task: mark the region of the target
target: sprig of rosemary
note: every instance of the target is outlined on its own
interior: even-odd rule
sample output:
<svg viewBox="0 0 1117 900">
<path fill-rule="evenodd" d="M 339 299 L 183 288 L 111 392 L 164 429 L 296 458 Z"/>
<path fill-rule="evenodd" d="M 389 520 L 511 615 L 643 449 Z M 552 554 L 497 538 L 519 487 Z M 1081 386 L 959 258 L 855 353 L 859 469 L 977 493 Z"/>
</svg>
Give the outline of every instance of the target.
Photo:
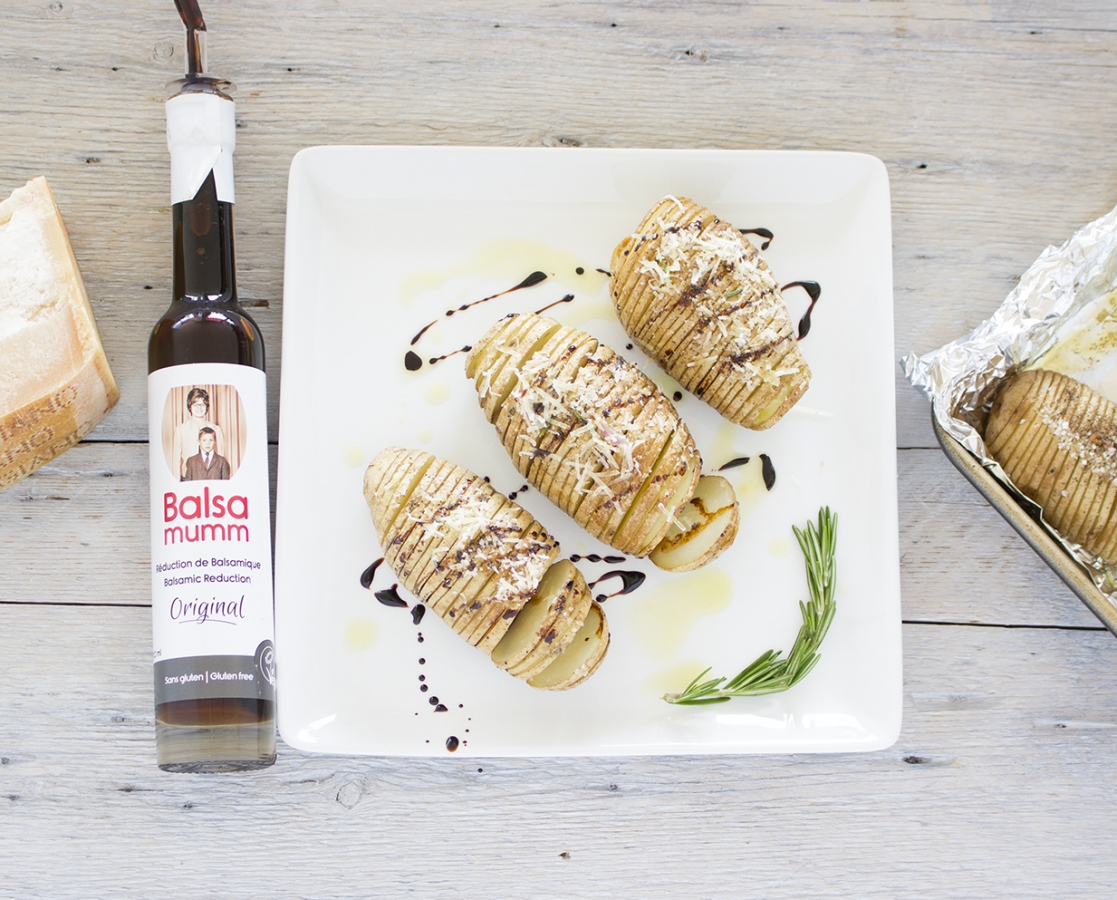
<svg viewBox="0 0 1117 900">
<path fill-rule="evenodd" d="M 803 622 L 789 655 L 781 660 L 782 651 L 769 650 L 761 655 L 732 679 L 721 677 L 704 680 L 710 668 L 698 675 L 682 692 L 664 694 L 663 699 L 669 703 L 681 705 L 701 705 L 724 702 L 734 697 L 766 695 L 787 690 L 805 677 L 819 660 L 818 650 L 829 628 L 835 614 L 835 555 L 837 518 L 827 506 L 819 510 L 817 527 L 808 521 L 805 531 L 793 526 L 793 530 L 804 556 L 810 601 L 800 605 Z"/>
</svg>

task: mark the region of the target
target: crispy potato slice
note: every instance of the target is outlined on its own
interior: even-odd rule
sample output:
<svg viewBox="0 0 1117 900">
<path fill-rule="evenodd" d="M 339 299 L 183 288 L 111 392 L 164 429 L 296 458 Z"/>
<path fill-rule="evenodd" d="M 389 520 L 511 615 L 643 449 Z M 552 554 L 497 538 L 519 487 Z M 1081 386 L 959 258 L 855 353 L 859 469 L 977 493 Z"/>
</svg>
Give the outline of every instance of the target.
<svg viewBox="0 0 1117 900">
<path fill-rule="evenodd" d="M 584 622 L 574 636 L 570 644 L 542 671 L 527 679 L 527 683 L 534 688 L 549 690 L 566 690 L 579 684 L 595 672 L 604 658 L 609 645 L 610 637 L 607 623 L 601 606 L 594 600 Z"/>
<path fill-rule="evenodd" d="M 373 513 L 375 526 L 378 531 L 386 531 L 409 498 L 416 485 L 434 461 L 433 457 L 423 459 L 417 466 L 410 455 L 418 452 L 399 448 L 389 448 L 375 458 L 366 471 L 364 479 L 364 495 Z M 381 498 L 379 502 L 373 504 L 373 498 Z"/>
<path fill-rule="evenodd" d="M 494 424 L 509 395 L 518 382 L 523 365 L 560 327 L 556 321 L 536 316 L 517 316 L 501 319 L 473 347 L 466 357 L 467 372 L 472 366 L 477 370 L 476 383 L 482 388 L 488 380 L 488 395 L 482 399 L 482 406 L 489 421 Z M 480 368 L 480 356 L 493 351 L 505 356 L 505 363 L 491 375 L 491 370 Z M 526 324 L 527 328 L 520 328 L 521 324 Z M 476 367 L 473 359 L 479 360 Z"/>
<path fill-rule="evenodd" d="M 699 480 L 694 496 L 678 515 L 666 536 L 651 553 L 649 558 L 659 568 L 673 572 L 687 572 L 703 566 L 715 558 L 734 541 L 739 525 L 739 506 L 734 492 L 728 481 L 720 476 L 702 476 Z"/>
<path fill-rule="evenodd" d="M 535 595 L 524 607 L 492 650 L 491 659 L 500 667 L 521 678 L 529 678 L 541 671 L 570 644 L 589 611 L 592 596 L 580 571 L 568 560 L 559 560 L 549 569 Z"/>
</svg>

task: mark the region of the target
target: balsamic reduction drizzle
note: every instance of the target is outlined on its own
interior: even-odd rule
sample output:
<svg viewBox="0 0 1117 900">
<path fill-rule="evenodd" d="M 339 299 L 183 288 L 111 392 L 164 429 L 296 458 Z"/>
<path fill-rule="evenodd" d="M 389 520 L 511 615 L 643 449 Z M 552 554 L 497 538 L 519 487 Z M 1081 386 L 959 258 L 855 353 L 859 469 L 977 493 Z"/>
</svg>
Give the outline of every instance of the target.
<svg viewBox="0 0 1117 900">
<path fill-rule="evenodd" d="M 541 314 L 554 307 L 561 304 L 570 302 L 574 300 L 574 294 L 567 294 L 559 300 L 547 305 L 540 309 L 535 311 L 535 314 Z"/>
<path fill-rule="evenodd" d="M 761 250 L 767 250 L 771 242 L 774 237 L 774 233 L 770 230 L 766 228 L 751 228 L 749 229 L 737 229 L 743 234 L 755 234 L 765 239 L 761 245 Z"/>
<path fill-rule="evenodd" d="M 437 357 L 433 357 L 428 360 L 429 364 L 433 366 L 439 362 L 459 353 L 468 352 L 472 349 L 472 345 L 464 345 L 463 347 L 450 353 Z M 405 365 L 407 365 L 406 358 L 405 356 Z M 408 355 L 411 355 L 410 350 Z"/>
<path fill-rule="evenodd" d="M 615 570 L 606 573 L 588 586 L 593 587 L 605 580 L 615 577 L 619 577 L 623 583 L 621 589 L 610 594 L 599 594 L 594 598 L 600 603 L 612 597 L 630 594 L 642 585 L 646 579 L 645 573 L 638 571 L 631 571 Z"/>
<path fill-rule="evenodd" d="M 739 457 L 731 460 L 717 469 L 719 472 L 735 468 L 746 464 L 750 461 L 750 457 Z"/>
<path fill-rule="evenodd" d="M 513 287 L 470 303 L 464 304 L 455 309 L 445 310 L 444 317 L 452 317 L 455 313 L 467 310 L 472 307 L 520 289 L 530 287 L 540 283 L 548 277 L 546 273 L 541 271 L 535 271 L 518 284 Z M 412 351 L 408 351 L 404 357 L 405 366 L 408 371 L 416 371 L 422 367 L 422 358 Z M 414 346 L 430 328 L 434 326 L 440 319 L 434 319 L 418 331 L 410 341 L 410 345 Z M 430 360 L 432 365 L 446 356 Z"/>
<path fill-rule="evenodd" d="M 596 268 L 596 271 L 609 277 L 611 277 L 612 273 L 606 269 L 600 268 Z"/>
<path fill-rule="evenodd" d="M 821 295 L 821 287 L 817 281 L 794 281 L 782 287 L 781 291 L 797 286 L 802 287 L 807 293 L 811 301 L 807 311 L 800 320 L 798 328 L 798 340 L 804 339 L 810 331 L 811 323 L 811 314 Z"/>
<path fill-rule="evenodd" d="M 518 494 L 529 491 L 529 485 L 525 483 L 520 487 L 506 496 L 510 500 L 515 500 Z"/>
<path fill-rule="evenodd" d="M 397 608 L 408 608 L 408 602 L 399 596 L 397 591 L 398 587 L 398 583 L 392 585 L 391 588 L 375 592 L 374 595 L 379 602 L 387 606 Z"/>
<path fill-rule="evenodd" d="M 360 577 L 360 583 L 363 588 L 370 589 L 377 569 L 384 561 L 384 558 L 379 558 L 364 570 Z"/>
<path fill-rule="evenodd" d="M 545 272 L 535 271 L 518 284 L 513 287 L 470 303 L 464 304 L 455 309 L 448 310 L 444 313 L 444 317 L 452 317 L 455 313 L 467 310 L 472 307 L 520 289 L 530 287 L 540 283 L 548 277 Z M 411 346 L 414 346 L 427 330 L 437 323 L 437 318 L 422 328 L 410 341 Z"/>
<path fill-rule="evenodd" d="M 584 559 L 591 562 L 604 562 L 610 564 L 618 564 L 626 562 L 626 557 L 622 556 L 607 555 L 603 557 L 597 554 L 590 554 L 586 556 L 582 556 L 577 554 L 572 554 L 569 558 L 571 561 L 576 563 Z"/>
<path fill-rule="evenodd" d="M 762 470 L 763 478 L 766 490 L 771 491 L 776 481 L 776 473 L 772 462 L 767 454 L 760 454 L 760 458 L 762 462 Z"/>
<path fill-rule="evenodd" d="M 411 610 L 412 621 L 414 625 L 418 626 L 426 612 L 426 607 L 421 603 L 415 605 Z"/>
</svg>

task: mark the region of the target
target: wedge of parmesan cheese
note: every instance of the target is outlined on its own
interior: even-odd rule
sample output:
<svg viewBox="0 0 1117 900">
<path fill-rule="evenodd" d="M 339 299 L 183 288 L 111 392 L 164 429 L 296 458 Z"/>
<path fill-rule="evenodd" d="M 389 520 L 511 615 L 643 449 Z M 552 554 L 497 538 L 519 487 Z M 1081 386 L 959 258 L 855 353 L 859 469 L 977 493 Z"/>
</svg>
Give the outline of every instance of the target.
<svg viewBox="0 0 1117 900">
<path fill-rule="evenodd" d="M 35 178 L 0 204 L 0 489 L 20 479 L 74 445 L 100 421 L 119 399 L 119 392 L 105 356 L 92 311 L 61 215 L 45 178 Z"/>
</svg>

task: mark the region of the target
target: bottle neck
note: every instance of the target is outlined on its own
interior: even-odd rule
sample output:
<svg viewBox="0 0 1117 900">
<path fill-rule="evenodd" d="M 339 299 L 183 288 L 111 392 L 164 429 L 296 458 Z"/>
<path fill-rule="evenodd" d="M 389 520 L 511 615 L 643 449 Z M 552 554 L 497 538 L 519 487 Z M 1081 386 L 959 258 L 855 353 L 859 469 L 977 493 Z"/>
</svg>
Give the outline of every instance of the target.
<svg viewBox="0 0 1117 900">
<path fill-rule="evenodd" d="M 218 201 L 214 174 L 212 170 L 193 199 L 174 204 L 172 208 L 173 234 L 173 294 L 176 301 L 201 302 L 224 304 L 237 303 L 233 225 L 233 203 Z"/>
</svg>

